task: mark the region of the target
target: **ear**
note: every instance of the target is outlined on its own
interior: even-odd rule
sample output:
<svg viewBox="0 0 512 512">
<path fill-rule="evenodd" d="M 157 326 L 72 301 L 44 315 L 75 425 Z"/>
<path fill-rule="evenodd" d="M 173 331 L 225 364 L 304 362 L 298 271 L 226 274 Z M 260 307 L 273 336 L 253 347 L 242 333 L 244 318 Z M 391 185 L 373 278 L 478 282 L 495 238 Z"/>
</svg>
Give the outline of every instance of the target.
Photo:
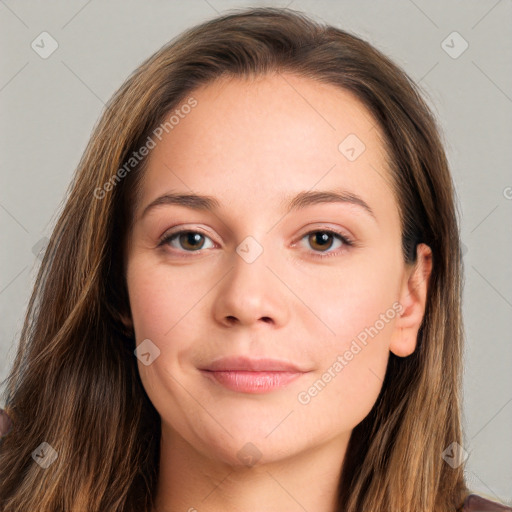
<svg viewBox="0 0 512 512">
<path fill-rule="evenodd" d="M 397 317 L 395 324 L 390 347 L 391 352 L 400 357 L 406 357 L 413 353 L 416 347 L 418 334 L 424 315 L 429 282 L 432 270 L 432 252 L 429 246 L 422 243 L 417 245 L 417 260 L 415 264 L 406 269 L 402 283 L 399 302 L 402 306 L 402 310 L 401 315 Z"/>
</svg>

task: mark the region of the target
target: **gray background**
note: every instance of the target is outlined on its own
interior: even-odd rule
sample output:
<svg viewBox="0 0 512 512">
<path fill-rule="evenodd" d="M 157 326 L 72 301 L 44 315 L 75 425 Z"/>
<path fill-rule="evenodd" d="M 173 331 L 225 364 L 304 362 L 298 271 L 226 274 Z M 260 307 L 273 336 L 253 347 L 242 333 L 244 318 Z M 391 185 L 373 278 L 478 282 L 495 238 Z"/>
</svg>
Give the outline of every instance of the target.
<svg viewBox="0 0 512 512">
<path fill-rule="evenodd" d="M 512 504 L 512 265 L 512 174 L 511 169 L 512 155 L 512 4 L 510 0 L 447 1 L 401 0 L 383 2 L 361 1 L 295 1 L 253 2 L 213 0 L 173 1 L 30 1 L 0 0 L 0 45 L 2 57 L 0 71 L 1 147 L 0 230 L 2 238 L 0 249 L 0 379 L 5 378 L 12 360 L 29 296 L 40 260 L 36 255 L 49 236 L 76 165 L 106 101 L 141 62 L 182 30 L 233 8 L 268 5 L 290 7 L 360 35 L 395 60 L 422 87 L 441 124 L 463 218 L 461 226 L 465 267 L 464 314 L 467 333 L 464 381 L 464 447 L 469 454 L 467 476 L 470 487 L 480 494 Z M 58 49 L 44 60 L 30 45 L 45 30 L 58 42 Z M 465 42 L 450 35 L 456 30 L 470 46 L 455 59 Z"/>
</svg>

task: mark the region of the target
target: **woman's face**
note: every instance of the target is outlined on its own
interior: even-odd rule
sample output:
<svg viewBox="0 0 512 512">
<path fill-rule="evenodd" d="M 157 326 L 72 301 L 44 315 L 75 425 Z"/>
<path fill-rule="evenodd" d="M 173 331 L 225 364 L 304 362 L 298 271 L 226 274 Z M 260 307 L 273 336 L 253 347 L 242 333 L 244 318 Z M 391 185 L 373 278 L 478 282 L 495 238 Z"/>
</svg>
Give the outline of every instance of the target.
<svg viewBox="0 0 512 512">
<path fill-rule="evenodd" d="M 218 81 L 193 92 L 194 107 L 181 109 L 166 130 L 160 130 L 150 155 L 128 250 L 127 282 L 138 353 L 138 365 L 144 388 L 161 417 L 164 435 L 185 441 L 203 456 L 232 464 L 261 463 L 284 458 L 330 442 L 345 443 L 354 427 L 369 413 L 381 389 L 390 350 L 401 357 L 413 353 L 422 312 L 421 280 L 417 280 L 419 296 L 410 289 L 411 269 L 403 263 L 398 207 L 392 193 L 379 128 L 361 104 L 346 91 L 292 75 L 275 75 L 248 82 L 239 79 Z M 213 204 L 198 200 L 178 201 L 167 198 L 148 205 L 165 195 L 207 195 Z M 286 373 L 281 366 L 258 360 L 273 359 L 293 365 L 297 370 Z M 219 359 L 245 357 L 248 368 L 228 360 L 216 368 Z M 332 200 L 335 192 L 344 200 Z"/>
</svg>

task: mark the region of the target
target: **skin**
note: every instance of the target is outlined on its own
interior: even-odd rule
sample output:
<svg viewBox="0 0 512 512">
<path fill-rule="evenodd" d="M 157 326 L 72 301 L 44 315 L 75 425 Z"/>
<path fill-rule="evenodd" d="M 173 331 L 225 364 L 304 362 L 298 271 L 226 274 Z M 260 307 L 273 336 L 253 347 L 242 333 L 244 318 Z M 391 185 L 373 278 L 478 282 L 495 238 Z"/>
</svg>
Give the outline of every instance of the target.
<svg viewBox="0 0 512 512">
<path fill-rule="evenodd" d="M 372 409 L 381 388 L 390 351 L 403 358 L 414 352 L 423 315 L 432 263 L 430 248 L 419 244 L 417 266 L 408 266 L 403 262 L 398 207 L 390 187 L 381 134 L 367 110 L 349 92 L 287 73 L 250 80 L 222 79 L 193 92 L 198 104 L 151 150 L 135 222 L 128 244 L 127 281 L 133 326 L 138 344 L 149 338 L 161 354 L 147 366 L 138 361 L 142 382 L 162 421 L 160 472 L 155 511 L 334 511 L 341 468 L 351 432 Z M 265 394 L 236 393 L 208 380 L 198 369 L 218 357 L 241 354 L 256 358 L 267 357 L 288 360 L 310 371 L 285 387 Z M 309 389 L 348 348 L 359 333 L 374 323 L 396 303 L 403 311 L 388 322 L 307 404 L 299 403 L 298 394 Z M 314 204 L 284 216 L 285 199 L 307 190 L 328 190 L 342 188 L 360 196 L 373 209 L 375 220 L 360 206 L 348 203 Z M 140 217 L 145 207 L 158 197 L 170 191 L 214 196 L 222 205 L 212 213 L 176 205 L 159 205 Z M 159 239 L 172 229 L 192 229 L 204 234 L 195 248 L 182 238 L 158 247 Z M 349 161 L 337 148 L 348 134 L 356 134 L 367 148 L 355 161 Z M 248 264 L 235 250 L 250 235 L 264 251 Z M 355 241 L 348 247 L 335 236 L 322 246 L 307 234 L 335 230 Z M 251 442 L 258 454 L 249 466 L 238 453 L 247 454 Z M 323 259 L 314 256 L 332 253 Z"/>
</svg>

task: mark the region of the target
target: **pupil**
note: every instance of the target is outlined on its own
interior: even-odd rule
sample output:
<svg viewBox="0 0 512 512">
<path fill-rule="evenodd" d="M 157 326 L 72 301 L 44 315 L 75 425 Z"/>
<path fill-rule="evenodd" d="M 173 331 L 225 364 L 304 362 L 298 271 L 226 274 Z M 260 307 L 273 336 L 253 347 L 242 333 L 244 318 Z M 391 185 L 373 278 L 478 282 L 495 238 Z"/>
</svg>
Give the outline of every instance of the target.
<svg viewBox="0 0 512 512">
<path fill-rule="evenodd" d="M 186 244 L 183 245 L 189 245 L 193 248 L 197 248 L 198 246 L 194 244 L 201 241 L 202 234 L 190 232 L 182 235 L 184 238 L 185 236 Z"/>
<path fill-rule="evenodd" d="M 326 248 L 326 247 L 325 243 L 328 242 L 331 235 L 328 233 L 322 232 L 318 232 L 320 233 L 316 233 L 312 236 L 314 237 L 314 241 L 316 244 L 318 240 L 321 240 L 319 244 L 321 248 Z M 326 244 L 329 245 L 331 244 Z"/>
</svg>

